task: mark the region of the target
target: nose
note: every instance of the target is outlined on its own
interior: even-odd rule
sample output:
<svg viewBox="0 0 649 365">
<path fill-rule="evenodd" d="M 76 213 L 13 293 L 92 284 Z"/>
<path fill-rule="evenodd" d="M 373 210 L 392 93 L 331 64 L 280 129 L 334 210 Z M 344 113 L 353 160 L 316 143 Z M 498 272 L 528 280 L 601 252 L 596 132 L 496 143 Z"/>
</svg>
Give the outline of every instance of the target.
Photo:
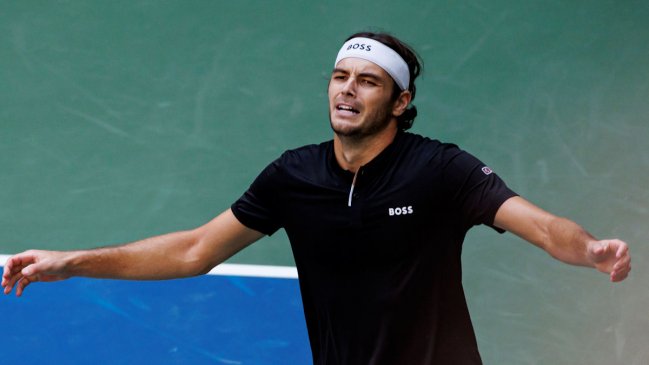
<svg viewBox="0 0 649 365">
<path fill-rule="evenodd" d="M 354 77 L 349 77 L 343 85 L 342 84 L 341 93 L 343 95 L 354 96 L 355 94 L 356 83 Z"/>
</svg>

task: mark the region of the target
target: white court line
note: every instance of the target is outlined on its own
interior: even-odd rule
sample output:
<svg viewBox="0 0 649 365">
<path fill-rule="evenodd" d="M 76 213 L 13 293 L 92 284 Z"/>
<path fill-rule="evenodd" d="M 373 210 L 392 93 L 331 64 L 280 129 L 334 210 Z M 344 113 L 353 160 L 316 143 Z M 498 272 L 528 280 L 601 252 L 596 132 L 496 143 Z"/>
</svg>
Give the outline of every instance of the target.
<svg viewBox="0 0 649 365">
<path fill-rule="evenodd" d="M 283 266 L 257 265 L 241 264 L 220 264 L 209 272 L 208 275 L 235 276 L 255 277 L 272 278 L 297 279 L 298 277 L 297 269 L 295 267 Z M 0 255 L 0 266 L 4 266 L 6 262 L 11 256 L 9 255 Z"/>
<path fill-rule="evenodd" d="M 221 264 L 210 271 L 208 274 L 213 275 L 244 276 L 256 277 L 275 278 L 297 279 L 298 277 L 297 269 L 295 267 L 262 265 L 236 264 Z"/>
</svg>

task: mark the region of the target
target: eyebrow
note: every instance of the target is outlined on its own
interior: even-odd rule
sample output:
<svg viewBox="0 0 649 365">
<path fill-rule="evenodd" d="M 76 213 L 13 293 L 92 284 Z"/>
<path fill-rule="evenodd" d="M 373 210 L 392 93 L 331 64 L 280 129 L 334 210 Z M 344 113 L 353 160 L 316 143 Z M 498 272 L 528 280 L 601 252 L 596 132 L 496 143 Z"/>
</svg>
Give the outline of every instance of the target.
<svg viewBox="0 0 649 365">
<path fill-rule="evenodd" d="M 369 72 L 364 72 L 357 75 L 360 77 L 371 78 L 377 81 L 383 81 L 383 78 L 379 75 L 375 73 Z M 332 72 L 332 74 L 339 72 L 340 73 L 349 74 L 349 72 L 343 69 L 338 68 L 334 68 Z"/>
</svg>

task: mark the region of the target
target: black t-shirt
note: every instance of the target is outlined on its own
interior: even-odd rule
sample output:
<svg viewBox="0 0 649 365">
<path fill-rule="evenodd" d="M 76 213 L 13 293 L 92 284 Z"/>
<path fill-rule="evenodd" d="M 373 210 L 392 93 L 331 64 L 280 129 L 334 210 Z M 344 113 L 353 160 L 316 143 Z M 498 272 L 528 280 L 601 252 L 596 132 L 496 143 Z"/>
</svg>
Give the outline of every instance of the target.
<svg viewBox="0 0 649 365">
<path fill-rule="evenodd" d="M 270 235 L 281 228 L 285 229 L 290 240 L 297 268 L 309 336 L 315 364 L 396 364 L 475 365 L 481 362 L 461 283 L 461 248 L 466 232 L 476 224 L 492 224 L 497 210 L 505 200 L 515 195 L 496 174 L 474 157 L 454 145 L 403 132 L 373 160 L 359 169 L 353 190 L 353 174 L 342 169 L 335 160 L 332 141 L 288 151 L 264 170 L 240 199 L 231 206 L 235 216 L 246 226 Z"/>
</svg>

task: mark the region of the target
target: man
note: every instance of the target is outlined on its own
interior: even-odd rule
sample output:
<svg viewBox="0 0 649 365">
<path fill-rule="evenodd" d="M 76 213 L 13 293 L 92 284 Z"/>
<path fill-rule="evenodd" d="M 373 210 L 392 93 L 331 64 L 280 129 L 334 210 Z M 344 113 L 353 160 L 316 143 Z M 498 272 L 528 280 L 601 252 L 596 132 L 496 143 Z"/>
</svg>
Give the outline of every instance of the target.
<svg viewBox="0 0 649 365">
<path fill-rule="evenodd" d="M 481 364 L 480 358 L 462 288 L 460 252 L 465 233 L 474 225 L 486 224 L 501 232 L 510 231 L 548 252 L 551 256 L 570 264 L 588 266 L 608 274 L 612 282 L 626 279 L 631 267 L 627 244 L 619 240 L 597 240 L 575 223 L 544 211 L 515 194 L 484 164 L 458 147 L 405 132 L 411 126 L 417 111 L 411 103 L 416 93 L 414 81 L 421 67 L 413 50 L 388 34 L 362 33 L 352 35 L 339 51 L 328 87 L 330 119 L 334 140 L 285 152 L 259 175 L 247 192 L 226 211 L 200 228 L 173 233 L 116 247 L 72 252 L 28 251 L 10 258 L 5 266 L 2 284 L 7 295 L 15 287 L 19 297 L 31 282 L 60 280 L 73 276 L 131 279 L 164 279 L 201 275 L 253 242 L 282 228 L 287 232 L 296 261 L 314 364 Z"/>
</svg>

